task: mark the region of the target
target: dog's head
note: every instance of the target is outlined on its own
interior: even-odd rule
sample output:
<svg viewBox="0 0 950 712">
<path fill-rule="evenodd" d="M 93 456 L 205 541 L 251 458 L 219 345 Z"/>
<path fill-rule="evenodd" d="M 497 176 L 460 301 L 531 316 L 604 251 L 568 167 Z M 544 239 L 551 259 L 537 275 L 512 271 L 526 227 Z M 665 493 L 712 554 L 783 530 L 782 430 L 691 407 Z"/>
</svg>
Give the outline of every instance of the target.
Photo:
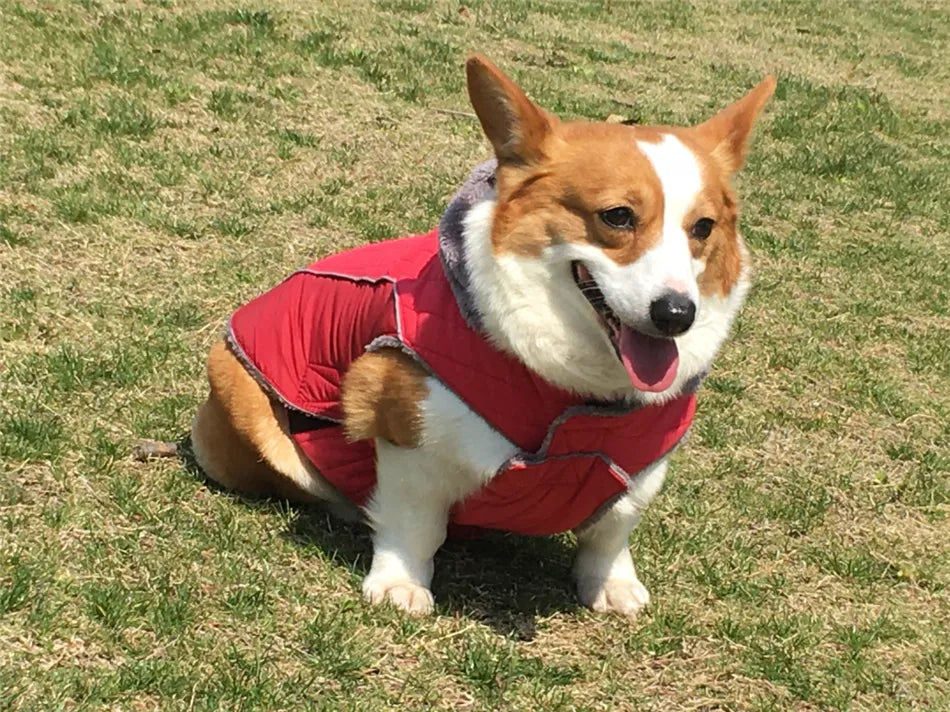
<svg viewBox="0 0 950 712">
<path fill-rule="evenodd" d="M 737 230 L 737 200 L 730 180 L 744 162 L 748 137 L 760 111 L 773 92 L 776 80 L 769 76 L 742 99 L 699 126 L 683 128 L 561 121 L 532 103 L 514 83 L 484 57 L 474 56 L 467 61 L 468 88 L 473 107 L 498 159 L 495 202 L 470 216 L 467 232 L 481 234 L 482 247 L 468 245 L 477 299 L 492 338 L 550 381 L 577 392 L 600 397 L 635 396 L 650 402 L 677 394 L 688 381 L 705 370 L 725 336 L 746 289 L 746 254 Z"/>
</svg>

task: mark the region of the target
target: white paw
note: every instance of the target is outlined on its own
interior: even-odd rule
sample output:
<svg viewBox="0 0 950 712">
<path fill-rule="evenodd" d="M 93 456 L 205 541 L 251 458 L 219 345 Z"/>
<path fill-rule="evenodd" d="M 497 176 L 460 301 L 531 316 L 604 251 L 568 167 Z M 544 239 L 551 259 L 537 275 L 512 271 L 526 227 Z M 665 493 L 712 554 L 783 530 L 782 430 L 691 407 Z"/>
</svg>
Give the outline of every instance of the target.
<svg viewBox="0 0 950 712">
<path fill-rule="evenodd" d="M 597 612 L 605 612 L 616 613 L 632 618 L 636 616 L 639 611 L 650 602 L 650 594 L 636 576 L 632 578 L 614 578 L 606 579 L 584 578 L 578 580 L 578 595 L 581 603 Z"/>
<path fill-rule="evenodd" d="M 422 615 L 432 613 L 434 606 L 434 600 L 430 590 L 407 579 L 395 580 L 379 577 L 369 576 L 364 581 L 362 589 L 365 598 L 373 604 L 389 603 L 404 611 L 414 615 Z"/>
</svg>

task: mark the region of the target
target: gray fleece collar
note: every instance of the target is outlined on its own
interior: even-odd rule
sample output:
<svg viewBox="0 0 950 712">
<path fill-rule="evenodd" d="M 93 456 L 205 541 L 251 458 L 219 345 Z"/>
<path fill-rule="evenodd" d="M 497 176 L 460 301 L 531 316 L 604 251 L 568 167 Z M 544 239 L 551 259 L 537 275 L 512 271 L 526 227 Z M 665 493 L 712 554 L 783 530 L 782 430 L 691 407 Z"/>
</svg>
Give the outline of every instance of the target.
<svg viewBox="0 0 950 712">
<path fill-rule="evenodd" d="M 498 162 L 493 159 L 476 166 L 469 177 L 450 202 L 439 223 L 439 255 L 446 275 L 462 315 L 470 326 L 477 331 L 482 331 L 482 318 L 476 307 L 471 288 L 471 278 L 465 255 L 464 234 L 464 220 L 469 211 L 477 204 L 495 198 L 495 172 Z"/>
</svg>

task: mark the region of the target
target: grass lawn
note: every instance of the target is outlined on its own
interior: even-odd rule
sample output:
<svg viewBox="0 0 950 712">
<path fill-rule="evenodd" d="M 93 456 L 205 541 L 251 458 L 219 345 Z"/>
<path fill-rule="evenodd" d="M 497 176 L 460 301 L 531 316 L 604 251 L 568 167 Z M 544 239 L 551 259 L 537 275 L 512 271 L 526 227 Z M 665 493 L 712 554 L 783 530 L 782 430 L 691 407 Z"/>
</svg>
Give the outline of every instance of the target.
<svg viewBox="0 0 950 712">
<path fill-rule="evenodd" d="M 37 710 L 949 710 L 950 694 L 950 16 L 942 2 L 757 1 L 425 0 L 128 0 L 0 0 L 0 710 Z M 136 464 L 127 454 L 139 438 L 180 439 L 205 391 L 203 358 L 232 309 L 312 259 L 342 247 L 430 228 L 470 168 L 489 153 L 464 96 L 462 60 L 472 49 L 488 53 L 544 106 L 566 117 L 600 119 L 614 113 L 648 123 L 698 121 L 747 91 L 768 71 L 781 77 L 740 180 L 744 231 L 757 267 L 752 295 L 704 390 L 690 443 L 676 455 L 671 479 L 630 544 L 654 603 L 635 623 L 578 609 L 569 578 L 572 540 L 498 536 L 447 545 L 436 560 L 437 616 L 416 620 L 363 604 L 357 588 L 371 551 L 366 531 L 284 503 L 248 501 L 209 489 L 198 474 L 174 460 Z"/>
</svg>

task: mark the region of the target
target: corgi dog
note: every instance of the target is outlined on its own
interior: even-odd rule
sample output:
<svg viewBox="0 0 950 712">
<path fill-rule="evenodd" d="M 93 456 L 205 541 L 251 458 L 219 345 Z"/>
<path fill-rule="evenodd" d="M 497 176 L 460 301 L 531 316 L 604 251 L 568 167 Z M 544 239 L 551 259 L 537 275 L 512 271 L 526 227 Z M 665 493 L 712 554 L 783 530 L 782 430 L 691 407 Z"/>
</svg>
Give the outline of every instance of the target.
<svg viewBox="0 0 950 712">
<path fill-rule="evenodd" d="M 476 168 L 432 233 L 369 245 L 320 260 L 234 312 L 225 337 L 212 347 L 207 364 L 211 392 L 194 419 L 191 438 L 197 463 L 219 485 L 244 492 L 327 504 L 342 515 L 363 518 L 373 528 L 373 560 L 362 585 L 366 599 L 421 614 L 432 611 L 433 556 L 452 529 L 495 528 L 531 535 L 575 530 L 578 544 L 574 573 L 580 602 L 595 610 L 634 616 L 649 600 L 629 552 L 628 537 L 664 481 L 669 454 L 689 427 L 698 386 L 729 331 L 749 285 L 748 256 L 737 229 L 737 198 L 730 180 L 743 164 L 752 127 L 777 84 L 770 75 L 743 98 L 699 125 L 685 128 L 562 121 L 540 108 L 487 59 L 476 54 L 466 64 L 468 96 L 496 158 Z"/>
</svg>

